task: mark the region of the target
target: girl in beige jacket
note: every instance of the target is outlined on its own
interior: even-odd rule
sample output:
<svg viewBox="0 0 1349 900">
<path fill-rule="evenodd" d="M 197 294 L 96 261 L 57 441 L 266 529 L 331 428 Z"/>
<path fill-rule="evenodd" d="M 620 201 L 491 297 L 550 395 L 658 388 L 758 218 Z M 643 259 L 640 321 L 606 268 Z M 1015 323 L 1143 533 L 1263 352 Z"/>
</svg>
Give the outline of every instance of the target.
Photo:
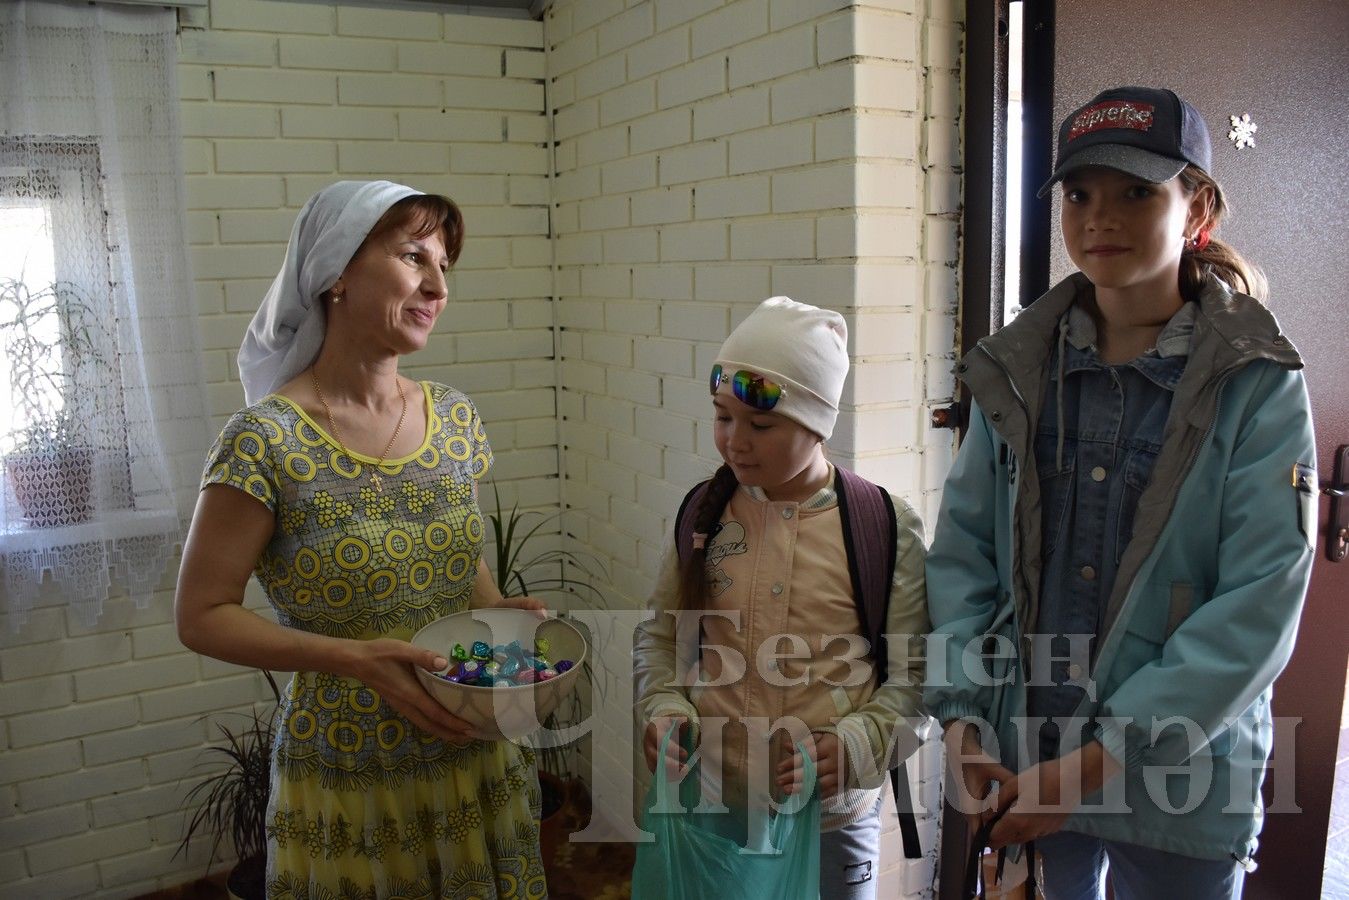
<svg viewBox="0 0 1349 900">
<path fill-rule="evenodd" d="M 660 737 L 675 726 L 696 740 L 704 774 L 704 804 L 709 783 L 750 839 L 778 801 L 800 788 L 803 768 L 801 748 L 814 760 L 821 794 L 821 896 L 832 898 L 874 898 L 878 871 L 879 807 L 886 774 L 919 744 L 913 729 L 921 722 L 922 639 L 929 629 L 925 595 L 922 524 L 908 503 L 828 463 L 821 447 L 833 429 L 848 364 L 844 319 L 836 313 L 775 296 L 761 304 L 724 342 L 711 373 L 715 444 L 724 462 L 713 478 L 693 489 L 680 512 L 681 533 L 668 541 L 650 606 L 656 616 L 639 627 L 635 651 L 637 714 L 645 725 L 644 748 L 648 770 L 655 771 Z M 844 494 L 859 504 L 872 492 L 895 519 L 893 576 L 872 609 L 859 599 L 856 576 L 863 545 L 878 546 L 873 535 L 848 533 Z M 688 755 L 671 741 L 665 769 L 671 778 Z"/>
</svg>

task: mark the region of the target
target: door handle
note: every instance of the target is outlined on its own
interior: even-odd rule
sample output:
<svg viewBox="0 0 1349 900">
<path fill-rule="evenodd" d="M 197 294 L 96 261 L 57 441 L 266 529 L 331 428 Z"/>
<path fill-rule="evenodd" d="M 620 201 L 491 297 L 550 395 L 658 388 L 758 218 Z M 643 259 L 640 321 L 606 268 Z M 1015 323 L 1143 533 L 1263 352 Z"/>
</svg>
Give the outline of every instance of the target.
<svg viewBox="0 0 1349 900">
<path fill-rule="evenodd" d="M 1329 519 L 1326 538 L 1326 558 L 1332 562 L 1342 562 L 1349 554 L 1349 445 L 1341 445 L 1336 449 L 1332 472 L 1332 479 L 1330 483 L 1320 485 L 1320 491 L 1330 498 Z"/>
</svg>

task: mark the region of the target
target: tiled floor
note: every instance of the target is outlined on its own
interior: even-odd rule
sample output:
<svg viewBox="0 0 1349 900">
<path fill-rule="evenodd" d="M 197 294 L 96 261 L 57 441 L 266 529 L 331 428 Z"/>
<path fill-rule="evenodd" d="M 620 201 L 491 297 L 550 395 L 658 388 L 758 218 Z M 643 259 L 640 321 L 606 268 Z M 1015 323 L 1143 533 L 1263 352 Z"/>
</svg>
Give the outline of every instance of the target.
<svg viewBox="0 0 1349 900">
<path fill-rule="evenodd" d="M 1327 837 L 1327 848 L 1322 891 L 1323 899 L 1349 900 L 1349 702 L 1346 703 L 1341 728 L 1337 754 L 1335 783 Z M 1349 700 L 1349 687 L 1345 697 Z"/>
<path fill-rule="evenodd" d="M 1344 900 L 1349 897 L 1349 727 L 1342 727 L 1338 747 L 1335 783 L 1327 837 L 1327 852 L 1323 880 L 1323 898 L 1334 898 Z"/>
</svg>

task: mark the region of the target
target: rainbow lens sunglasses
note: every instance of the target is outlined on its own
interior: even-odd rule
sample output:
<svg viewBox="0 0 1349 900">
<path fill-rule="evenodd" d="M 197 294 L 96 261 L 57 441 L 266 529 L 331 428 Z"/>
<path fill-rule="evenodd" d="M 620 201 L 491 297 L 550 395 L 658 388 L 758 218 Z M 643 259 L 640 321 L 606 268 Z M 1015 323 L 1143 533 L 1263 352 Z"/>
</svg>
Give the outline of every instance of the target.
<svg viewBox="0 0 1349 900">
<path fill-rule="evenodd" d="M 712 367 L 709 386 L 711 394 L 716 394 L 721 384 L 729 380 L 732 387 L 733 394 L 738 400 L 759 411 L 768 411 L 773 409 L 785 393 L 782 386 L 760 374 L 747 370 L 740 370 L 730 374 L 724 372 L 720 363 Z"/>
</svg>

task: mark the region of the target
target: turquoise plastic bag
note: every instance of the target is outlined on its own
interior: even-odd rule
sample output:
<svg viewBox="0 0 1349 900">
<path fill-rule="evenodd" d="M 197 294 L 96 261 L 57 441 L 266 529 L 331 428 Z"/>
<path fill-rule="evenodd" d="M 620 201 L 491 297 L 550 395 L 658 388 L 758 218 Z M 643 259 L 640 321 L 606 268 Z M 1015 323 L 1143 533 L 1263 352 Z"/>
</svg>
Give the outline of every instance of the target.
<svg viewBox="0 0 1349 900">
<path fill-rule="evenodd" d="M 820 807 L 814 763 L 805 752 L 803 791 L 794 798 L 805 798 L 794 808 L 779 811 L 769 822 L 766 839 L 777 853 L 743 853 L 739 844 L 727 834 L 732 815 L 691 812 L 697 802 L 698 773 L 696 765 L 682 780 L 680 794 L 682 810 L 675 806 L 673 812 L 657 812 L 672 807 L 670 782 L 664 777 L 663 765 L 659 765 L 647 797 L 642 829 L 653 834 L 656 840 L 638 845 L 632 879 L 632 900 L 807 900 L 819 900 L 819 834 Z M 662 738 L 657 759 L 663 760 L 673 729 Z"/>
</svg>

